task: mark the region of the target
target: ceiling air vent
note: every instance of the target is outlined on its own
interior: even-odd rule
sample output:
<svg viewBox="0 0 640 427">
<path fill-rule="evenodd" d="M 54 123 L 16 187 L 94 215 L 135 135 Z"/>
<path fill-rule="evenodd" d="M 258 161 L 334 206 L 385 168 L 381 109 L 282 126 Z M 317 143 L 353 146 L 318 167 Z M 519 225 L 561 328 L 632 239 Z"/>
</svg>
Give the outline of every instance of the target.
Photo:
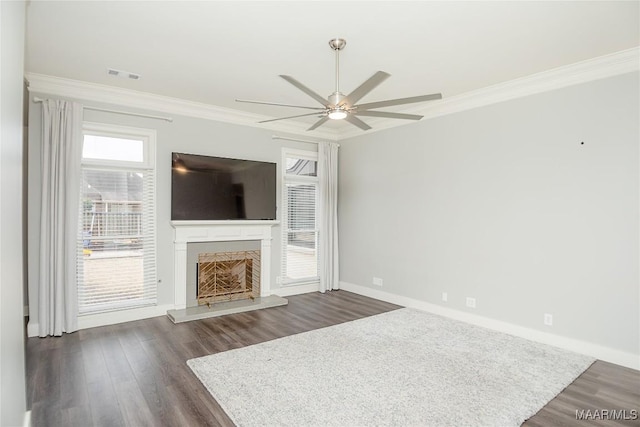
<svg viewBox="0 0 640 427">
<path fill-rule="evenodd" d="M 135 73 L 131 72 L 114 69 L 109 68 L 107 71 L 108 75 L 127 79 L 138 80 L 141 78 L 140 74 Z"/>
</svg>

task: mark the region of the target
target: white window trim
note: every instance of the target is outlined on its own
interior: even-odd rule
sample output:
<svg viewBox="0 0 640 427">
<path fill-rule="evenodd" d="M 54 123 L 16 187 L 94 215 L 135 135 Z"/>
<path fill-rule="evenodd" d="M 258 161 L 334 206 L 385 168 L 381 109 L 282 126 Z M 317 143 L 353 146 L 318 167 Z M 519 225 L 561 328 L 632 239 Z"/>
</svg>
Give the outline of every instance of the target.
<svg viewBox="0 0 640 427">
<path fill-rule="evenodd" d="M 143 140 L 143 162 L 138 162 L 115 160 L 93 159 L 82 159 L 82 165 L 92 165 L 107 167 L 145 169 L 155 169 L 156 147 L 157 131 L 152 129 L 139 128 L 91 122 L 83 122 L 83 137 L 86 135 L 93 135 L 109 137 L 117 137 L 125 139 Z"/>
<path fill-rule="evenodd" d="M 304 159 L 318 161 L 318 152 L 316 151 L 305 150 L 289 148 L 286 147 L 282 149 L 282 156 L 285 161 L 284 165 L 286 166 L 286 157 L 292 157 Z M 283 174 L 286 174 L 286 167 L 283 167 Z"/>
<path fill-rule="evenodd" d="M 319 177 L 291 175 L 287 174 L 287 158 L 289 157 L 314 161 L 318 162 L 318 151 L 313 151 L 296 149 L 284 147 L 282 150 L 281 187 L 281 197 L 282 201 L 281 218 L 282 245 L 281 256 L 285 259 L 287 255 L 287 246 L 284 242 L 285 238 L 288 234 L 288 211 L 286 183 L 314 183 L 319 186 Z M 289 287 L 313 284 L 320 284 L 320 276 L 292 281 L 288 281 L 285 275 L 286 271 L 281 271 L 280 278 L 280 287 Z M 316 191 L 316 198 L 315 202 L 316 208 L 316 229 L 314 229 L 319 237 L 319 232 L 317 224 L 317 219 L 319 196 L 319 191 Z M 316 238 L 316 253 L 317 261 L 319 264 L 318 241 Z M 284 261 L 281 264 L 281 269 Z"/>
<path fill-rule="evenodd" d="M 93 159 L 81 159 L 82 169 L 104 170 L 125 169 L 129 170 L 134 169 L 152 171 L 154 183 L 154 190 L 151 197 L 153 206 L 157 208 L 157 182 L 156 151 L 157 131 L 153 129 L 132 127 L 84 121 L 82 129 L 82 135 L 94 135 L 139 140 L 143 140 L 143 162 Z M 126 304 L 116 308 L 105 306 L 99 310 L 82 313 L 78 313 L 78 321 L 80 329 L 117 323 L 109 320 L 103 316 L 114 313 L 114 319 L 120 317 L 133 320 L 156 316 L 160 314 L 151 315 L 147 313 L 155 313 L 159 311 L 152 308 L 158 307 L 157 298 L 155 302 L 141 303 L 128 308 Z M 157 257 L 157 247 L 158 229 L 157 216 L 154 211 L 154 226 L 155 232 L 152 242 L 153 250 Z M 157 274 L 157 258 L 156 259 L 156 276 Z M 165 309 L 159 310 L 164 313 Z M 118 313 L 123 313 L 121 317 Z"/>
</svg>

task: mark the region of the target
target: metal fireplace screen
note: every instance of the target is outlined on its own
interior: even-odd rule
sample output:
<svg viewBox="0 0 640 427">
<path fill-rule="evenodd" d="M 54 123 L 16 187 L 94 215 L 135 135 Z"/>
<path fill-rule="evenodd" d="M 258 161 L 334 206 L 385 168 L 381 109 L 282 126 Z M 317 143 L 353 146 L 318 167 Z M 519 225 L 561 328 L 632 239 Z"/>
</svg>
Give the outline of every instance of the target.
<svg viewBox="0 0 640 427">
<path fill-rule="evenodd" d="M 253 298 L 260 296 L 260 250 L 253 251 L 202 253 L 198 255 L 198 270 L 197 299 L 199 305 L 208 305 L 214 302 Z"/>
</svg>

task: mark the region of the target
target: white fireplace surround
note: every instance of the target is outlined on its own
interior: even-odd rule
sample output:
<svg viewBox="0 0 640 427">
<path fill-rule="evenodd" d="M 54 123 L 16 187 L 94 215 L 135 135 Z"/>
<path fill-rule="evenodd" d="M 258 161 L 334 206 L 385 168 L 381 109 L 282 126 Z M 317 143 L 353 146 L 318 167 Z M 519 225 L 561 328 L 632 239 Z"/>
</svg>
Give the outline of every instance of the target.
<svg viewBox="0 0 640 427">
<path fill-rule="evenodd" d="M 261 242 L 260 297 L 270 296 L 271 264 L 271 245 L 272 235 L 271 230 L 273 226 L 278 224 L 278 221 L 171 221 L 171 225 L 174 229 L 174 264 L 175 310 L 186 309 L 187 244 L 194 242 L 208 242 L 258 240 Z"/>
</svg>

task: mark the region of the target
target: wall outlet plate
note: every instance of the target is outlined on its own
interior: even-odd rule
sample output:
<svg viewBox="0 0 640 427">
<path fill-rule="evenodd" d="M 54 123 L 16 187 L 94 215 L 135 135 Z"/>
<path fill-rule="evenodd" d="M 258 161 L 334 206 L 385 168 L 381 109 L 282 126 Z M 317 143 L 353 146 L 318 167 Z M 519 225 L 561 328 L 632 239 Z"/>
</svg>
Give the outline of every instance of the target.
<svg viewBox="0 0 640 427">
<path fill-rule="evenodd" d="M 378 286 L 383 286 L 383 278 L 373 277 L 372 284 Z"/>
<path fill-rule="evenodd" d="M 544 324 L 548 326 L 552 326 L 553 324 L 553 318 L 552 314 L 546 313 L 544 315 Z"/>
<path fill-rule="evenodd" d="M 448 300 L 448 296 L 447 292 L 442 292 L 442 301 L 447 302 Z"/>
<path fill-rule="evenodd" d="M 476 299 L 471 297 L 467 297 L 466 300 L 466 306 L 472 308 L 476 308 Z"/>
</svg>

